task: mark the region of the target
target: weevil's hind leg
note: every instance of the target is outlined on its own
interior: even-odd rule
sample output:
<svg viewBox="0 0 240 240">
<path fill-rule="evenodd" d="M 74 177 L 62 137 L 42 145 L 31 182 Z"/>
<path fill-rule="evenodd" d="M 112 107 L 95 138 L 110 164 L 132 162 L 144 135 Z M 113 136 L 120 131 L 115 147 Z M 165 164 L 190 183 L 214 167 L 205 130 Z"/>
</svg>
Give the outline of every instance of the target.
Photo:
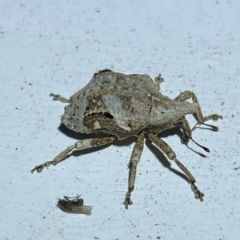
<svg viewBox="0 0 240 240">
<path fill-rule="evenodd" d="M 169 159 L 174 161 L 180 169 L 181 169 L 188 179 L 191 186 L 191 190 L 194 192 L 195 198 L 201 200 L 199 201 L 203 201 L 203 197 L 204 195 L 201 191 L 200 192 L 195 184 L 195 182 L 196 182 L 194 178 L 187 168 L 177 159 L 175 154 L 168 144 L 156 136 L 150 133 L 149 132 L 148 138 L 154 143 Z"/>
<path fill-rule="evenodd" d="M 198 121 L 196 125 L 194 126 L 192 130 L 196 127 L 197 124 L 201 124 L 205 125 L 209 127 L 214 131 L 218 131 L 218 128 L 215 126 L 204 123 L 209 120 L 217 121 L 218 119 L 222 119 L 222 116 L 217 114 L 214 114 L 204 117 L 203 116 L 199 103 L 196 96 L 193 92 L 187 90 L 179 94 L 174 100 L 182 102 L 188 99 L 192 99 L 193 103 L 197 103 L 198 105 L 198 111 L 196 112 L 197 120 Z"/>
<path fill-rule="evenodd" d="M 58 155 L 51 161 L 49 161 L 37 166 L 31 170 L 32 174 L 34 171 L 41 172 L 45 167 L 49 167 L 51 165 L 56 165 L 60 162 L 71 152 L 75 149 L 76 150 L 82 150 L 96 147 L 103 146 L 112 142 L 115 140 L 115 137 L 107 137 L 103 138 L 95 138 L 82 140 L 77 142 L 73 145 L 68 147 Z"/>
<path fill-rule="evenodd" d="M 61 96 L 61 95 L 51 93 L 50 96 L 51 98 L 52 96 L 54 101 L 59 101 L 63 103 L 70 103 L 71 101 L 70 100 L 66 98 Z"/>
<path fill-rule="evenodd" d="M 143 150 L 144 140 L 144 135 L 142 132 L 138 137 L 138 138 L 133 150 L 129 164 L 129 171 L 128 190 L 125 196 L 125 199 L 123 203 L 124 204 L 126 209 L 128 208 L 128 205 L 132 205 L 133 203 L 131 199 L 131 193 L 133 192 L 134 188 L 135 181 L 136 175 L 137 164 L 139 163 L 141 155 Z"/>
</svg>

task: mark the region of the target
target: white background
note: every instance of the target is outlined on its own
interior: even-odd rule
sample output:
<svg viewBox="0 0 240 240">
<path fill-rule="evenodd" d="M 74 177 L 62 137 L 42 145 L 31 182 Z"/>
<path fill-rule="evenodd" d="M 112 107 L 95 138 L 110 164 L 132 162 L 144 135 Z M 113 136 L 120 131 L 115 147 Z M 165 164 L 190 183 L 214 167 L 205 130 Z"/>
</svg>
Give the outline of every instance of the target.
<svg viewBox="0 0 240 240">
<path fill-rule="evenodd" d="M 14 1 L 0 0 L 0 77 L 1 87 L 0 96 L 1 106 L 0 119 L 1 123 L 0 226 L 0 239 L 183 239 L 201 239 L 234 240 L 240 237 L 240 169 L 235 172 L 234 167 L 240 166 L 239 149 L 240 119 L 239 97 L 240 93 L 240 2 L 236 0 L 209 0 L 129 1 L 125 0 L 83 1 L 74 0 L 64 1 L 53 0 L 43 1 Z M 208 155 L 190 141 L 189 148 L 182 144 L 178 134 L 164 135 L 164 140 L 170 144 L 180 160 L 184 163 L 196 178 L 199 189 L 205 193 L 204 203 L 195 199 L 188 183 L 182 178 L 176 165 L 169 162 L 154 146 L 147 142 L 137 170 L 136 186 L 132 196 L 133 204 L 127 211 L 122 204 L 127 187 L 128 171 L 127 165 L 134 145 L 134 139 L 117 142 L 106 148 L 75 153 L 55 167 L 52 166 L 41 173 L 30 174 L 30 170 L 36 165 L 51 159 L 68 146 L 73 144 L 82 135 L 72 134 L 60 125 L 60 118 L 64 110 L 64 104 L 52 101 L 48 94 L 52 92 L 68 97 L 88 83 L 94 73 L 106 68 L 125 73 L 147 73 L 153 78 L 160 72 L 165 79 L 161 86 L 162 93 L 172 98 L 185 90 L 195 91 L 205 115 L 216 113 L 223 115 L 224 119 L 212 124 L 219 126 L 219 133 L 197 128 L 193 133 L 193 139 L 212 150 Z M 92 216 L 66 214 L 55 207 L 59 197 L 81 194 L 86 205 L 93 205 Z M 194 119 L 190 117 L 190 125 L 195 124 Z"/>
</svg>

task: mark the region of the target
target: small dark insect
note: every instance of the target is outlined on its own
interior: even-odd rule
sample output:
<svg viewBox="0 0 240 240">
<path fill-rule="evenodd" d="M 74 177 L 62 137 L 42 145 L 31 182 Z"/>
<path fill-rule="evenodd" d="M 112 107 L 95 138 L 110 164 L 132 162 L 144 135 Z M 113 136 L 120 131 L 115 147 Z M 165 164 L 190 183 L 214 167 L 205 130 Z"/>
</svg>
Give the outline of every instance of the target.
<svg viewBox="0 0 240 240">
<path fill-rule="evenodd" d="M 78 194 L 76 197 L 70 197 L 64 196 L 64 198 L 63 199 L 59 199 L 57 205 L 61 210 L 68 213 L 81 214 L 91 215 L 91 213 L 92 207 L 90 206 L 83 205 L 84 201 Z"/>
</svg>

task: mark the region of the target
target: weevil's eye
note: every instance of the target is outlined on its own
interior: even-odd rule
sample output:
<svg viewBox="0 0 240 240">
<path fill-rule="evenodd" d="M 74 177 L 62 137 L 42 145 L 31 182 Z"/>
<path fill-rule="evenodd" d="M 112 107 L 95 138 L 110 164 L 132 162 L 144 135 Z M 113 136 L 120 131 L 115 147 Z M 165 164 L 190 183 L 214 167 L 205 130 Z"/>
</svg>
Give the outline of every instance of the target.
<svg viewBox="0 0 240 240">
<path fill-rule="evenodd" d="M 186 130 L 183 125 L 183 122 L 177 122 L 179 123 L 174 123 L 175 126 L 181 128 L 183 133 L 182 139 L 181 139 L 184 144 L 188 143 L 188 142 L 190 138 L 189 136 L 191 135 L 186 131 Z"/>
<path fill-rule="evenodd" d="M 183 133 L 182 140 L 182 141 L 184 144 L 188 143 L 188 142 L 190 138 L 185 135 L 187 134 Z"/>
</svg>

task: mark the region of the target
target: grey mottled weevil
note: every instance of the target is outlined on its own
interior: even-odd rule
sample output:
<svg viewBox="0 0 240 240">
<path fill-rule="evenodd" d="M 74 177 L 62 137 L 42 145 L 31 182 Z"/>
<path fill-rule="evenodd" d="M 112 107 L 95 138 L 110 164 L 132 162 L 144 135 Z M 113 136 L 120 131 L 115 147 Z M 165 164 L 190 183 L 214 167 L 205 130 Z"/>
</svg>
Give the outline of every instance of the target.
<svg viewBox="0 0 240 240">
<path fill-rule="evenodd" d="M 193 140 L 191 136 L 192 131 L 196 126 L 202 124 L 209 127 L 214 131 L 218 131 L 217 127 L 204 123 L 209 120 L 215 121 L 222 118 L 222 116 L 215 114 L 205 117 L 203 115 L 197 99 L 194 93 L 190 91 L 181 92 L 174 100 L 160 93 L 160 84 L 163 80 L 160 75 L 156 77 L 154 82 L 148 75 L 133 74 L 127 75 L 106 69 L 94 74 L 90 82 L 83 88 L 68 99 L 59 95 L 51 94 L 54 100 L 60 101 L 69 105 L 65 106 L 65 111 L 61 118 L 61 122 L 68 128 L 76 132 L 85 133 L 107 134 L 107 137 L 86 139 L 77 142 L 63 151 L 52 160 L 39 165 L 32 169 L 32 173 L 35 171 L 40 172 L 46 167 L 52 165 L 56 165 L 60 162 L 70 153 L 74 150 L 81 150 L 89 148 L 97 147 L 112 143 L 115 139 L 120 140 L 133 136 L 137 137 L 135 145 L 130 159 L 129 168 L 130 171 L 128 183 L 128 190 L 125 197 L 124 204 L 126 208 L 133 203 L 131 199 L 131 194 L 134 189 L 137 165 L 140 159 L 143 149 L 145 135 L 171 160 L 173 160 L 186 176 L 196 199 L 203 201 L 204 194 L 199 190 L 195 184 L 195 179 L 186 167 L 177 159 L 175 154 L 168 144 L 158 137 L 158 134 L 165 130 L 177 127 L 181 128 L 183 133 L 183 140 L 186 144 L 190 139 Z M 195 114 L 197 121 L 196 125 L 191 129 L 185 117 L 188 114 Z M 192 98 L 192 104 L 185 101 Z M 203 147 L 207 152 L 209 150 Z"/>
</svg>

